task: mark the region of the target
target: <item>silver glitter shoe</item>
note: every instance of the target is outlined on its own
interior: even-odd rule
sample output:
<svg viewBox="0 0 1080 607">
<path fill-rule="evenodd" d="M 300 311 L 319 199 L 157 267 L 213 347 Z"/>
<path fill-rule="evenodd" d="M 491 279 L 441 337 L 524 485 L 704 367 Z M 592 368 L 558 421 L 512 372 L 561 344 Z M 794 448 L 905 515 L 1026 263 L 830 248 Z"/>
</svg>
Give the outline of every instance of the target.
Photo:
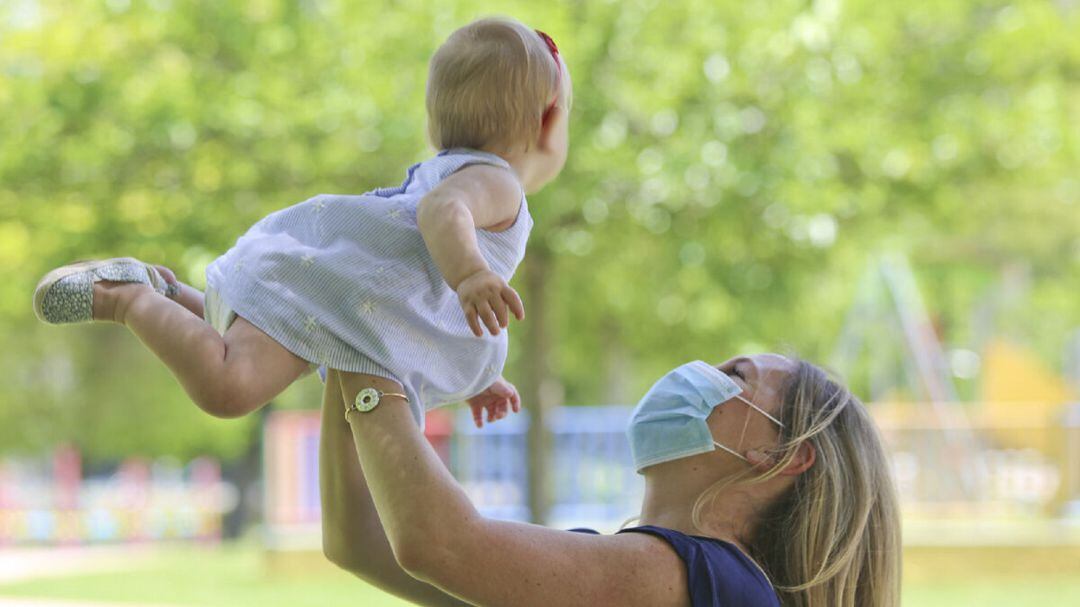
<svg viewBox="0 0 1080 607">
<path fill-rule="evenodd" d="M 148 284 L 158 293 L 165 294 L 170 290 L 164 279 L 155 268 L 134 258 L 115 258 L 106 260 L 75 263 L 55 269 L 46 274 L 38 284 L 34 294 L 34 311 L 38 319 L 49 324 L 59 324 L 89 322 L 93 320 L 93 284 L 101 280 Z"/>
</svg>

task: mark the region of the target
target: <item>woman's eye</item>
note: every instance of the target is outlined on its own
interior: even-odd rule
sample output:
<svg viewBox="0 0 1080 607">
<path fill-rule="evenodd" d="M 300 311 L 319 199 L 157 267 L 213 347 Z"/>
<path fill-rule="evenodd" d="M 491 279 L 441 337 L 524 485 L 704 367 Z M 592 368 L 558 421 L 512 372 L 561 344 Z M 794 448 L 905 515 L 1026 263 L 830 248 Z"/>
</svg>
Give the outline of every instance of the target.
<svg viewBox="0 0 1080 607">
<path fill-rule="evenodd" d="M 745 378 L 743 374 L 739 371 L 737 367 L 733 367 L 732 370 L 732 374 L 736 376 L 745 381 Z"/>
</svg>

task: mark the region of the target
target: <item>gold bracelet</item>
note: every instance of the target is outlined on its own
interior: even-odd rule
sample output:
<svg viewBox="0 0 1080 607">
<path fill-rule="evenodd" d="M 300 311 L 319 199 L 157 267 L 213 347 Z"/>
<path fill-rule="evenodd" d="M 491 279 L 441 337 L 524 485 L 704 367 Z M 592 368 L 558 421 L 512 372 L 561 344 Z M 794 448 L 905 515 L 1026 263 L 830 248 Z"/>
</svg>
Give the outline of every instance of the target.
<svg viewBox="0 0 1080 607">
<path fill-rule="evenodd" d="M 409 400 L 407 395 L 399 393 L 389 393 L 373 388 L 370 387 L 360 390 L 355 399 L 346 409 L 345 414 L 347 419 L 348 413 L 353 411 L 364 412 L 369 412 L 375 408 L 380 402 L 383 397 L 396 397 L 404 399 L 408 404 Z"/>
</svg>

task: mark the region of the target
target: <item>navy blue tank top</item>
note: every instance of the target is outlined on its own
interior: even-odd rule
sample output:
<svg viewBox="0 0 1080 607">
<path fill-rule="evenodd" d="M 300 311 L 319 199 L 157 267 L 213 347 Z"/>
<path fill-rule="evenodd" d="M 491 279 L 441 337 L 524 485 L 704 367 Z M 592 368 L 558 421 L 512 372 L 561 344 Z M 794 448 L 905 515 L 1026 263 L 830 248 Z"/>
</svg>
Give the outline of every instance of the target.
<svg viewBox="0 0 1080 607">
<path fill-rule="evenodd" d="M 667 542 L 686 566 L 688 591 L 692 607 L 780 607 L 780 602 L 770 582 L 756 565 L 733 544 L 718 539 L 689 535 L 670 529 L 652 526 L 641 526 L 622 530 L 618 533 L 643 533 L 657 537 Z M 592 529 L 575 529 L 572 531 L 596 534 Z"/>
</svg>

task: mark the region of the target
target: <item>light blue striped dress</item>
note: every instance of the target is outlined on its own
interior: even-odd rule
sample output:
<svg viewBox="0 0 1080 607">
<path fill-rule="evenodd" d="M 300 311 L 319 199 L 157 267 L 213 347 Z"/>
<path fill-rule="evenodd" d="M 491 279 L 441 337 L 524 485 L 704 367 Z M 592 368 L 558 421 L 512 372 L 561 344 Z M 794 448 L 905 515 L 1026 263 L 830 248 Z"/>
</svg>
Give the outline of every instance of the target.
<svg viewBox="0 0 1080 607">
<path fill-rule="evenodd" d="M 455 292 L 448 286 L 429 253 L 417 225 L 417 207 L 422 197 L 443 179 L 467 165 L 478 163 L 509 167 L 501 157 L 473 150 L 454 148 L 411 167 L 401 187 L 378 189 L 362 195 L 320 195 L 272 214 L 255 224 L 235 245 L 206 269 L 208 301 L 212 295 L 302 359 L 334 369 L 392 378 L 404 386 L 419 424 L 425 410 L 461 401 L 485 389 L 502 373 L 507 351 L 507 331 L 478 338 L 469 329 Z M 476 230 L 479 249 L 493 271 L 509 282 L 524 253 L 532 222 L 523 194 L 518 217 L 509 229 L 499 232 Z"/>
</svg>

